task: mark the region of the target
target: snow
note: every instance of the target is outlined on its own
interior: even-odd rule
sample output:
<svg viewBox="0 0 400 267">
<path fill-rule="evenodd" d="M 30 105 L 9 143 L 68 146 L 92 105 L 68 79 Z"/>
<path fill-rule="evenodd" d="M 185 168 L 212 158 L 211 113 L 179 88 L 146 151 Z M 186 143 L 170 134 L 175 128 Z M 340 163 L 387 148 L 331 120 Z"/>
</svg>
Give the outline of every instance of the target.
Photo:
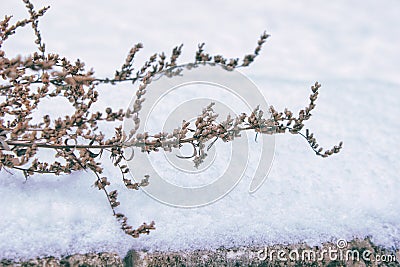
<svg viewBox="0 0 400 267">
<path fill-rule="evenodd" d="M 400 57 L 399 47 L 400 3 L 394 0 L 357 2 L 344 0 L 335 2 L 309 1 L 266 1 L 251 5 L 243 1 L 222 1 L 206 2 L 193 6 L 189 2 L 167 1 L 159 3 L 155 1 L 136 2 L 62 1 L 51 3 L 51 8 L 40 23 L 47 49 L 73 59 L 79 58 L 95 69 L 98 76 L 109 76 L 121 65 L 128 50 L 134 43 L 143 42 L 146 47 L 135 62 L 141 62 L 154 52 L 171 50 L 173 46 L 184 43 L 182 62 L 192 60 L 197 44 L 204 41 L 209 52 L 213 54 L 220 53 L 232 58 L 253 51 L 257 38 L 265 28 L 271 35 L 256 62 L 250 68 L 240 70 L 254 81 L 266 97 L 267 101 L 278 109 L 288 108 L 297 111 L 307 103 L 310 86 L 317 80 L 323 85 L 312 120 L 306 124 L 316 135 L 321 146 L 328 147 L 343 139 L 344 147 L 341 153 L 328 159 L 317 158 L 304 140 L 297 136 L 286 135 L 276 136 L 275 159 L 267 180 L 255 194 L 247 194 L 254 167 L 251 163 L 243 179 L 231 193 L 213 205 L 192 209 L 175 208 L 157 202 L 141 191 L 135 192 L 124 189 L 119 178 L 119 171 L 106 162 L 106 173 L 120 193 L 121 209 L 133 225 L 155 220 L 157 230 L 139 239 L 133 239 L 123 234 L 113 217 L 103 193 L 92 186 L 95 179 L 91 173 L 81 172 L 66 176 L 33 176 L 27 182 L 19 172 L 1 172 L 0 193 L 2 200 L 0 207 L 0 258 L 30 258 L 38 256 L 101 251 L 116 251 L 123 255 L 130 249 L 169 250 L 228 247 L 244 245 L 306 242 L 313 245 L 334 239 L 372 236 L 373 241 L 386 247 L 400 247 L 399 174 L 399 146 L 400 82 L 398 77 Z M 136 87 L 131 85 L 121 85 L 114 88 L 101 87 L 99 107 L 126 108 Z M 26 54 L 35 50 L 31 29 L 22 29 L 4 46 L 9 55 Z M 2 4 L 0 15 L 14 14 L 16 19 L 26 16 L 22 2 L 4 0 Z M 47 5 L 46 1 L 35 1 L 35 7 Z"/>
</svg>

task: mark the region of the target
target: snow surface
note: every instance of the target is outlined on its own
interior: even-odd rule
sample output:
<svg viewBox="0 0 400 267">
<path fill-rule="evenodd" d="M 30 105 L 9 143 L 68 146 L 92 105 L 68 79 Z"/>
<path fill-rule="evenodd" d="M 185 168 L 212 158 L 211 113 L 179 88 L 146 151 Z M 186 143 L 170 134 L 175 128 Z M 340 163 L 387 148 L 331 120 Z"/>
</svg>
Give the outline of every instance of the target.
<svg viewBox="0 0 400 267">
<path fill-rule="evenodd" d="M 61 255 L 94 251 L 117 251 L 123 255 L 130 249 L 169 250 L 227 247 L 251 244 L 264 244 L 306 242 L 313 244 L 336 239 L 371 236 L 375 243 L 389 247 L 400 247 L 400 193 L 399 134 L 400 94 L 399 87 L 400 3 L 394 0 L 376 1 L 264 1 L 250 5 L 248 1 L 204 1 L 195 5 L 188 2 L 170 1 L 118 2 L 92 1 L 35 1 L 36 7 L 51 4 L 51 8 L 39 24 L 49 52 L 54 51 L 70 58 L 79 58 L 95 69 L 98 76 L 109 76 L 121 65 L 128 50 L 135 42 L 144 42 L 144 52 L 138 56 L 137 62 L 141 62 L 154 52 L 171 50 L 174 45 L 185 43 L 182 62 L 192 60 L 198 42 L 206 42 L 208 51 L 214 54 L 221 53 L 229 57 L 236 57 L 252 51 L 259 35 L 266 29 L 272 36 L 267 42 L 259 58 L 250 68 L 241 70 L 253 80 L 267 97 L 267 101 L 279 109 L 286 107 L 296 111 L 307 103 L 310 85 L 317 80 L 323 85 L 313 118 L 306 125 L 315 132 L 321 145 L 327 148 L 343 139 L 344 147 L 341 153 L 328 159 L 321 159 L 315 156 L 302 138 L 289 135 L 277 136 L 275 160 L 266 183 L 253 196 L 247 193 L 252 167 L 236 189 L 218 203 L 197 209 L 179 209 L 160 204 L 142 192 L 132 192 L 123 188 L 116 169 L 109 167 L 106 174 L 112 177 L 114 187 L 120 191 L 121 209 L 135 225 L 155 219 L 157 230 L 139 239 L 133 239 L 123 234 L 113 217 L 103 193 L 91 187 L 95 178 L 90 173 L 82 172 L 60 177 L 33 176 L 26 182 L 20 173 L 9 174 L 3 171 L 0 180 L 0 258 L 28 258 L 46 255 Z M 102 86 L 99 107 L 107 105 L 117 108 L 126 108 L 130 100 L 126 96 L 133 93 L 136 87 L 124 85 L 110 89 Z M 4 46 L 9 55 L 26 54 L 35 50 L 31 29 L 23 29 Z M 14 14 L 16 19 L 26 16 L 22 2 L 2 0 L 0 15 Z M 59 106 L 52 105 L 53 112 L 64 112 Z"/>
</svg>

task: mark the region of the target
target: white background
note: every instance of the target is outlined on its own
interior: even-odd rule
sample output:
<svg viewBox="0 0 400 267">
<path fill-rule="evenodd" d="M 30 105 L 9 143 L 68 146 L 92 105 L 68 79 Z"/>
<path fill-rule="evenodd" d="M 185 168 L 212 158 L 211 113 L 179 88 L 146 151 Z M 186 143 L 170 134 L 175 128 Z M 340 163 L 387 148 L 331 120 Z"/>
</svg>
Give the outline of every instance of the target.
<svg viewBox="0 0 400 267">
<path fill-rule="evenodd" d="M 117 251 L 123 255 L 129 249 L 168 250 L 227 247 L 243 245 L 306 242 L 313 244 L 335 239 L 371 236 L 376 243 L 387 247 L 400 246 L 399 177 L 399 85 L 400 5 L 398 1 L 264 1 L 256 4 L 245 1 L 204 1 L 195 3 L 187 1 L 142 1 L 57 1 L 35 1 L 35 7 L 51 4 L 51 8 L 39 24 L 49 52 L 56 52 L 71 59 L 80 58 L 101 77 L 113 75 L 115 70 L 121 66 L 130 47 L 139 41 L 146 47 L 135 62 L 141 63 L 153 53 L 162 51 L 169 52 L 176 44 L 185 43 L 181 63 L 192 61 L 198 43 L 206 42 L 206 49 L 213 54 L 223 54 L 227 57 L 239 57 L 252 51 L 260 34 L 265 30 L 272 35 L 263 48 L 261 55 L 251 67 L 241 70 L 255 82 L 267 98 L 278 109 L 289 108 L 296 111 L 308 103 L 309 87 L 317 80 L 323 85 L 312 120 L 306 126 L 312 129 L 322 146 L 328 147 L 343 139 L 344 147 L 341 153 L 327 159 L 317 158 L 301 137 L 288 135 L 277 136 L 276 156 L 268 180 L 255 195 L 247 195 L 249 176 L 227 197 L 215 204 L 204 208 L 187 210 L 173 208 L 157 203 L 142 192 L 131 192 L 123 189 L 116 169 L 108 168 L 106 173 L 113 178 L 115 188 L 121 191 L 121 211 L 125 212 L 133 225 L 156 220 L 157 230 L 145 238 L 133 239 L 124 235 L 112 216 L 103 193 L 91 187 L 95 178 L 89 173 L 84 172 L 62 177 L 47 177 L 33 176 L 25 183 L 22 174 L 1 172 L 0 193 L 2 200 L 0 207 L 0 258 L 30 257 L 94 251 Z M 113 88 L 101 87 L 99 106 L 126 107 L 136 87 L 130 84 Z M 35 48 L 31 28 L 22 29 L 4 47 L 8 56 L 32 53 Z M 17 20 L 26 16 L 22 1 L 2 0 L 0 15 L 13 14 Z M 53 105 L 50 109 L 57 113 L 64 114 L 61 107 Z"/>
</svg>

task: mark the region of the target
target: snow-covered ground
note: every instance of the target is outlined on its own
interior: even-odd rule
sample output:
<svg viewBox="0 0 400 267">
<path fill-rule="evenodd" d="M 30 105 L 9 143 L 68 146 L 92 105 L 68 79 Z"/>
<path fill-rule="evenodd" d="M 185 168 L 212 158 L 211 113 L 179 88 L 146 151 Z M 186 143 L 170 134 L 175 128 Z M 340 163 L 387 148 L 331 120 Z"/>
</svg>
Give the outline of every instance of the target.
<svg viewBox="0 0 400 267">
<path fill-rule="evenodd" d="M 341 153 L 327 159 L 317 158 L 301 137 L 288 135 L 277 136 L 274 162 L 266 183 L 253 195 L 246 193 L 251 177 L 247 175 L 229 195 L 212 205 L 195 209 L 180 209 L 161 204 L 143 193 L 125 190 L 121 184 L 117 169 L 107 168 L 107 172 L 120 192 L 121 209 L 135 225 L 155 219 L 157 230 L 137 240 L 124 235 L 113 217 L 103 193 L 92 187 L 94 176 L 84 172 L 58 177 L 33 176 L 26 182 L 21 174 L 0 172 L 0 258 L 13 258 L 95 251 L 119 251 L 122 255 L 129 249 L 167 250 L 227 247 L 259 243 L 264 244 L 306 242 L 313 244 L 335 239 L 371 236 L 375 243 L 389 247 L 400 247 L 400 181 L 399 146 L 400 82 L 399 78 L 400 46 L 400 4 L 397 0 L 374 1 L 262 1 L 252 4 L 247 1 L 203 1 L 197 4 L 175 1 L 123 1 L 92 1 L 35 1 L 36 7 L 51 4 L 51 8 L 39 24 L 49 52 L 56 52 L 71 59 L 79 58 L 95 69 L 98 76 L 111 76 L 122 63 L 127 52 L 134 43 L 143 42 L 146 47 L 135 62 L 141 62 L 154 52 L 170 51 L 174 45 L 185 44 L 181 63 L 192 60 L 198 43 L 206 42 L 206 49 L 213 54 L 221 53 L 228 57 L 235 57 L 253 51 L 258 36 L 266 29 L 271 35 L 256 62 L 249 68 L 240 70 L 255 82 L 271 104 L 280 109 L 287 107 L 293 110 L 302 109 L 308 100 L 309 88 L 317 79 L 322 85 L 320 96 L 312 120 L 306 125 L 313 130 L 322 146 L 328 147 L 343 139 L 344 147 Z M 99 105 L 126 108 L 136 87 L 131 85 L 124 85 L 114 88 L 101 87 Z M 34 51 L 33 35 L 27 27 L 5 45 L 8 55 L 25 54 Z M 22 1 L 2 0 L 0 15 L 14 14 L 16 19 L 26 16 Z"/>
</svg>

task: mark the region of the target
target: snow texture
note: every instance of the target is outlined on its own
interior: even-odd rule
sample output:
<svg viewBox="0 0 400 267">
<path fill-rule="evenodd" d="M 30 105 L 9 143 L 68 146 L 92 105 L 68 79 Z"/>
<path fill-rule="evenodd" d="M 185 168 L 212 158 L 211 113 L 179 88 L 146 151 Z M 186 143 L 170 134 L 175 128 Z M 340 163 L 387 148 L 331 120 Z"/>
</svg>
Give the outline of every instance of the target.
<svg viewBox="0 0 400 267">
<path fill-rule="evenodd" d="M 116 251 L 123 255 L 130 249 L 167 250 L 214 248 L 244 245 L 306 242 L 315 245 L 325 241 L 371 236 L 373 241 L 386 247 L 400 247 L 400 182 L 399 145 L 400 83 L 399 78 L 400 46 L 400 3 L 394 0 L 376 1 L 262 1 L 250 5 L 248 1 L 204 1 L 199 4 L 175 1 L 89 1 L 35 1 L 36 8 L 50 4 L 51 8 L 39 24 L 48 50 L 73 59 L 79 58 L 95 69 L 98 76 L 111 76 L 121 65 L 128 50 L 135 43 L 143 41 L 145 48 L 135 61 L 141 63 L 154 52 L 168 51 L 180 43 L 185 44 L 181 62 L 191 61 L 198 43 L 206 41 L 206 49 L 211 53 L 234 57 L 253 51 L 258 36 L 266 29 L 271 35 L 257 60 L 251 67 L 241 70 L 255 82 L 271 104 L 279 110 L 287 107 L 293 111 L 302 108 L 308 103 L 309 87 L 317 80 L 323 84 L 313 117 L 306 125 L 315 133 L 321 145 L 327 148 L 343 139 L 344 147 L 341 153 L 328 159 L 317 158 L 301 137 L 289 135 L 277 136 L 275 159 L 266 183 L 253 196 L 247 192 L 254 166 L 250 165 L 245 177 L 233 191 L 220 201 L 205 207 L 193 209 L 179 209 L 160 204 L 142 192 L 133 192 L 123 188 L 118 171 L 108 163 L 106 173 L 112 180 L 114 188 L 120 191 L 121 209 L 133 225 L 155 220 L 157 229 L 148 236 L 133 239 L 123 233 L 113 217 L 103 193 L 92 187 L 95 178 L 90 172 L 81 172 L 66 176 L 33 176 L 27 182 L 19 172 L 0 172 L 0 258 L 30 258 L 38 256 L 101 251 Z M 101 86 L 98 107 L 126 108 L 137 86 L 125 84 L 112 88 Z M 28 28 L 21 30 L 4 46 L 9 56 L 29 53 L 35 50 L 32 31 Z M 26 16 L 22 1 L 2 0 L 0 15 L 13 14 L 15 20 Z M 61 115 L 68 111 L 55 103 L 49 103 L 49 111 Z"/>
</svg>

